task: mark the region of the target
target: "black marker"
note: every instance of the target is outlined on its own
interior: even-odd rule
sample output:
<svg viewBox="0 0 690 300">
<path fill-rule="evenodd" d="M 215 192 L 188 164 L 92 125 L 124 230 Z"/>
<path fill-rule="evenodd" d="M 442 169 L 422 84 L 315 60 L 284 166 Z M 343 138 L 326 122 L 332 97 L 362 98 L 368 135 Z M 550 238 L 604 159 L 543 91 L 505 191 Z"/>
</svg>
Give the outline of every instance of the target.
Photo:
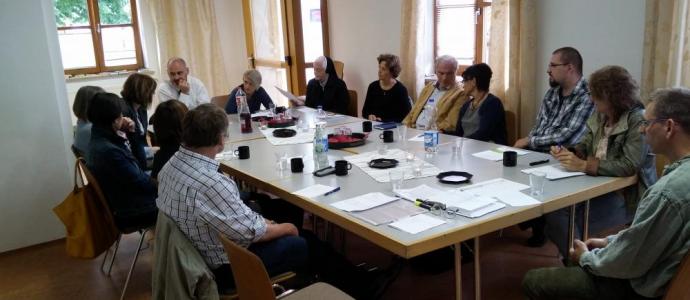
<svg viewBox="0 0 690 300">
<path fill-rule="evenodd" d="M 547 163 L 549 162 L 549 159 L 544 159 L 546 160 L 534 161 L 529 163 L 530 166 L 534 166 Z"/>
</svg>

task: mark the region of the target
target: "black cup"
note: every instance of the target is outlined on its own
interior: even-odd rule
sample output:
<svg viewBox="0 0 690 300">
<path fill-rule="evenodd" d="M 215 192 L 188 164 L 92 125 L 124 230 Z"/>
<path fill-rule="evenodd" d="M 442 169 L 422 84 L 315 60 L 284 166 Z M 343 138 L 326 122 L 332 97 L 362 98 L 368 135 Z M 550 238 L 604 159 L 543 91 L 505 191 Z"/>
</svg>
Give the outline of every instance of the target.
<svg viewBox="0 0 690 300">
<path fill-rule="evenodd" d="M 393 131 L 391 130 L 384 130 L 382 134 L 380 134 L 379 138 L 383 139 L 384 143 L 390 143 L 394 142 Z"/>
<path fill-rule="evenodd" d="M 517 160 L 517 152 L 513 151 L 504 151 L 503 154 L 503 165 L 509 167 L 511 167 L 516 166 Z"/>
<path fill-rule="evenodd" d="M 239 158 L 240 159 L 249 159 L 250 157 L 249 147 L 247 146 L 239 146 L 235 152 L 235 156 L 236 154 Z"/>
<path fill-rule="evenodd" d="M 348 170 L 352 168 L 351 164 L 345 160 L 337 160 L 339 161 L 335 161 L 335 174 L 338 176 L 344 176 L 348 174 Z"/>
<path fill-rule="evenodd" d="M 304 166 L 303 161 L 301 157 L 295 157 L 290 160 L 291 167 L 291 171 L 294 173 L 299 173 L 303 171 Z"/>
<path fill-rule="evenodd" d="M 370 121 L 363 121 L 362 124 L 362 128 L 363 132 L 371 132 L 372 130 L 372 122 Z"/>
</svg>

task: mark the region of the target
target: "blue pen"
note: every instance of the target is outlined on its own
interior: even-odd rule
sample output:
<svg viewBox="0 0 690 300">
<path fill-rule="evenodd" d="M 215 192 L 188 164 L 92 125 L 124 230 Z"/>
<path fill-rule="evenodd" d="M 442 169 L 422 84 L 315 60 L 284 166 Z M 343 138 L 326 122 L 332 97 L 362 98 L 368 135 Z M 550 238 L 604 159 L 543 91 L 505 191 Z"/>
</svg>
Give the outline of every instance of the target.
<svg viewBox="0 0 690 300">
<path fill-rule="evenodd" d="M 324 196 L 327 196 L 340 190 L 340 187 L 338 187 L 334 188 L 334 189 L 330 191 L 325 193 Z"/>
</svg>

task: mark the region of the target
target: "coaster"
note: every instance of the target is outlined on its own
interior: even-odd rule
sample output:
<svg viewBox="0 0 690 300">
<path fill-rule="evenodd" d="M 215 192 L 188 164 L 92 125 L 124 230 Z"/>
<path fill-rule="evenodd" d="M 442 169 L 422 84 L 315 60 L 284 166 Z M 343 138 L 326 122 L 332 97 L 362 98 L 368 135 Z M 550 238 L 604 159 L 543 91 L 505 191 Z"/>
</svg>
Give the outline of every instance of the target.
<svg viewBox="0 0 690 300">
<path fill-rule="evenodd" d="M 289 129 L 284 128 L 280 129 L 277 129 L 273 131 L 273 136 L 275 137 L 282 138 L 286 138 L 291 137 L 296 135 L 296 131 L 292 129 Z"/>
<path fill-rule="evenodd" d="M 397 166 L 398 165 L 398 161 L 394 159 L 379 158 L 381 159 L 377 159 L 371 160 L 368 164 L 368 166 L 372 168 L 382 169 L 393 168 Z"/>
</svg>

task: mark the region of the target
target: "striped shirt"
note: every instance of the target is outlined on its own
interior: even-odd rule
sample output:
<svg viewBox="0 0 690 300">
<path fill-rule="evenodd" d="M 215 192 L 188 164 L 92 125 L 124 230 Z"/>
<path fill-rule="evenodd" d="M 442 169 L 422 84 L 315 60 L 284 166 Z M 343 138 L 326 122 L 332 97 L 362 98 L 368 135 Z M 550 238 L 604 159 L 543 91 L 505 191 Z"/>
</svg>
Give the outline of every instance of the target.
<svg viewBox="0 0 690 300">
<path fill-rule="evenodd" d="M 561 96 L 561 87 L 555 87 L 548 90 L 544 98 L 537 116 L 535 127 L 531 130 L 528 136 L 529 140 L 529 148 L 541 151 L 548 151 L 550 146 L 558 145 L 569 146 L 577 144 L 586 130 L 586 122 L 593 111 L 594 106 L 591 100 L 586 80 L 582 77 L 577 83 L 571 94 L 567 96 Z"/>
<path fill-rule="evenodd" d="M 216 268 L 223 264 L 230 263 L 218 236 L 220 232 L 241 246 L 247 247 L 262 237 L 266 231 L 265 219 L 260 215 L 254 212 L 242 202 L 236 184 L 227 176 L 218 172 L 219 162 L 184 148 L 180 147 L 179 151 L 175 153 L 169 161 L 161 170 L 158 176 L 159 183 L 157 205 L 159 209 L 172 219 L 193 244 L 211 268 Z"/>
</svg>

